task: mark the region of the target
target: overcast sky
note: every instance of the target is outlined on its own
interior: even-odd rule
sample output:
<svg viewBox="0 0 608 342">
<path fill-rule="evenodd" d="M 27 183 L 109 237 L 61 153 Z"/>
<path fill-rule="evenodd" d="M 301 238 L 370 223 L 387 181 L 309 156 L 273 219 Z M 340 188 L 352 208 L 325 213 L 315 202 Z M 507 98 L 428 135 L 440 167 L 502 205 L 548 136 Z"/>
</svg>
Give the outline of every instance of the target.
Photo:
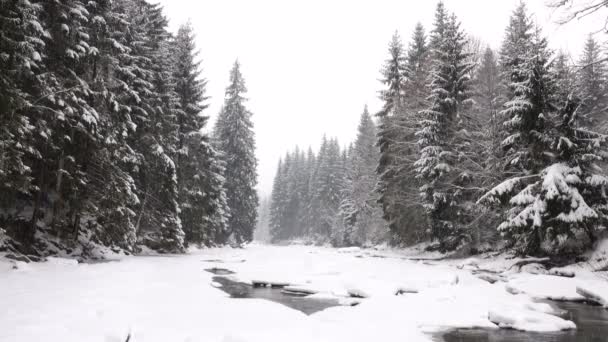
<svg viewBox="0 0 608 342">
<path fill-rule="evenodd" d="M 387 44 L 395 30 L 399 31 L 405 44 L 409 42 L 414 25 L 420 21 L 429 32 L 432 25 L 436 2 L 425 0 L 375 0 L 371 1 L 343 0 L 312 0 L 300 1 L 288 0 L 158 0 L 164 7 L 172 31 L 176 31 L 180 24 L 190 19 L 196 31 L 204 77 L 208 80 L 208 95 L 212 97 L 206 114 L 214 119 L 223 101 L 229 70 L 236 58 L 240 61 L 248 89 L 248 107 L 253 113 L 257 145 L 259 188 L 265 195 L 270 192 L 277 163 L 280 157 L 295 146 L 317 148 L 324 133 L 337 137 L 343 146 L 354 140 L 359 117 L 366 103 L 374 113 L 382 106 L 376 95 L 381 88 L 379 71 L 387 55 Z M 496 48 L 500 45 L 509 16 L 520 0 L 444 0 L 447 9 L 455 12 L 467 32 Z M 564 49 L 577 56 L 588 33 L 602 25 L 601 17 L 595 16 L 563 26 L 554 24 L 562 14 L 546 7 L 546 0 L 525 0 L 531 13 L 542 26 L 554 49 Z"/>
</svg>

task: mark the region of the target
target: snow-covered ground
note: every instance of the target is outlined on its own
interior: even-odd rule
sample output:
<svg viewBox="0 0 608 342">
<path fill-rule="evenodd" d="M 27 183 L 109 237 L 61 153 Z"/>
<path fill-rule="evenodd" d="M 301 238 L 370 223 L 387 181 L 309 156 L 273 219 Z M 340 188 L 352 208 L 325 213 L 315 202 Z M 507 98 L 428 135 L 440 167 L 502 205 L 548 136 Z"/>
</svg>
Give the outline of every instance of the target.
<svg viewBox="0 0 608 342">
<path fill-rule="evenodd" d="M 575 278 L 505 272 L 494 285 L 471 273 L 480 268 L 508 269 L 508 260 L 481 261 L 473 259 L 463 261 L 407 260 L 410 254 L 384 251 L 340 250 L 306 246 L 275 247 L 252 244 L 244 249 L 223 248 L 198 251 L 182 256 L 127 257 L 118 262 L 95 264 L 79 264 L 61 259 L 35 264 L 18 264 L 15 270 L 8 261 L 0 261 L 0 341 L 122 342 L 131 333 L 131 342 L 178 341 L 202 342 L 343 341 L 432 341 L 430 333 L 449 328 L 481 327 L 495 329 L 499 326 L 534 331 L 550 331 L 575 328 L 574 324 L 555 315 L 557 311 L 547 304 L 534 301 L 539 298 L 581 299 L 576 287 L 603 293 L 602 283 L 592 273 L 578 270 Z M 213 284 L 212 274 L 203 270 L 211 267 L 226 268 L 236 272 L 232 277 L 245 282 L 257 281 L 286 283 L 314 292 L 316 298 L 362 296 L 361 305 L 332 307 L 309 316 L 280 304 L 260 299 L 232 299 Z"/>
</svg>

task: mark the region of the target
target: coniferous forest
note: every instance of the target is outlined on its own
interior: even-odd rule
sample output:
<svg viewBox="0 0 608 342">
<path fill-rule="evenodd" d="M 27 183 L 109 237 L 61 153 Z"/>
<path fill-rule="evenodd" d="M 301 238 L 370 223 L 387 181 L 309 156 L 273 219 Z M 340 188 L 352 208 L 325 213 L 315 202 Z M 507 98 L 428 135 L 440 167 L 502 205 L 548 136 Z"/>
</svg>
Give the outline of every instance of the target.
<svg viewBox="0 0 608 342">
<path fill-rule="evenodd" d="M 191 23 L 183 24 L 176 33 L 170 32 L 162 7 L 143 0 L 8 0 L 0 2 L 0 248 L 35 257 L 58 254 L 92 257 L 104 249 L 134 253 L 146 249 L 170 253 L 184 252 L 188 246 L 240 245 L 253 241 L 254 228 L 267 229 L 271 242 L 298 240 L 335 246 L 410 245 L 427 241 L 429 250 L 480 252 L 507 248 L 522 255 L 577 254 L 588 249 L 605 234 L 608 218 L 608 179 L 606 172 L 608 121 L 608 59 L 602 45 L 591 33 L 579 57 L 551 49 L 542 28 L 534 21 L 523 2 L 514 8 L 501 45 L 496 51 L 463 29 L 459 19 L 439 1 L 431 28 L 415 25 L 412 36 L 403 40 L 396 31 L 388 45 L 386 60 L 380 71 L 382 108 L 372 113 L 363 103 L 355 140 L 346 144 L 325 135 L 318 150 L 296 148 L 280 159 L 270 199 L 258 196 L 253 114 L 247 107 L 247 86 L 238 61 L 233 64 L 222 108 L 213 127 L 209 127 L 207 83 Z"/>
<path fill-rule="evenodd" d="M 33 257 L 59 253 L 93 258 L 104 248 L 133 253 L 147 248 L 161 252 L 183 252 L 188 245 L 207 246 L 251 241 L 257 213 L 256 176 L 251 115 L 245 105 L 245 84 L 237 62 L 230 74 L 230 85 L 226 90 L 224 109 L 212 135 L 208 134 L 208 98 L 192 25 L 184 24 L 175 35 L 170 33 L 161 7 L 142 0 L 43 0 L 0 1 L 0 230 L 0 247 Z"/>
<path fill-rule="evenodd" d="M 433 2 L 398 0 L 355 1 L 343 0 L 0 0 L 0 342 L 169 342 L 173 341 L 224 342 L 457 342 L 608 342 L 608 0 L 437 0 Z"/>
<path fill-rule="evenodd" d="M 605 232 L 608 222 L 608 184 L 605 149 L 608 130 L 608 83 L 607 56 L 601 44 L 590 33 L 581 56 L 571 56 L 561 51 L 552 51 L 541 27 L 536 24 L 523 2 L 513 11 L 500 48 L 494 50 L 463 30 L 460 21 L 440 1 L 436 8 L 433 25 L 428 30 L 419 23 L 405 42 L 396 32 L 388 44 L 387 58 L 380 75 L 384 87 L 379 91 L 384 107 L 371 115 L 366 108 L 361 117 L 356 139 L 352 144 L 341 146 L 336 140 L 324 138 L 319 151 L 295 149 L 280 160 L 275 178 L 269 213 L 270 234 L 273 241 L 302 239 L 310 243 L 330 243 L 336 246 L 368 246 L 383 243 L 403 246 L 430 241 L 427 249 L 445 252 L 461 249 L 472 253 L 503 249 L 512 250 L 521 255 L 574 255 L 590 248 Z"/>
</svg>

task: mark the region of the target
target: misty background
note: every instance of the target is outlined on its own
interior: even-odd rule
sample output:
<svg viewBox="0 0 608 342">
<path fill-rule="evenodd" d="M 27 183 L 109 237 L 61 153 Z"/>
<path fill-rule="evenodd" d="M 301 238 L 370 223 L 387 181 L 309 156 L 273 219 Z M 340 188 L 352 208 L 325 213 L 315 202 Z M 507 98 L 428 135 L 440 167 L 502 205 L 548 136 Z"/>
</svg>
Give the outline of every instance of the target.
<svg viewBox="0 0 608 342">
<path fill-rule="evenodd" d="M 319 0 L 301 1 L 261 0 L 257 1 L 237 0 L 219 1 L 199 0 L 159 0 L 169 20 L 170 30 L 175 32 L 180 25 L 190 20 L 194 28 L 202 61 L 203 75 L 208 81 L 207 88 L 210 107 L 204 113 L 211 116 L 211 128 L 220 109 L 228 81 L 227 74 L 235 59 L 239 60 L 247 82 L 249 102 L 248 106 L 252 112 L 257 145 L 259 183 L 258 187 L 263 196 L 269 194 L 279 158 L 295 145 L 318 149 L 322 136 L 337 137 L 343 147 L 354 140 L 359 117 L 366 103 L 372 115 L 382 107 L 377 93 L 381 88 L 379 71 L 387 55 L 387 45 L 396 29 L 405 42 L 409 42 L 415 23 L 420 22 L 430 31 L 436 2 L 430 1 L 384 0 L 370 1 L 325 1 Z M 510 16 L 520 0 L 445 0 L 445 7 L 457 15 L 465 31 L 495 49 L 499 48 Z M 561 26 L 558 22 L 564 15 L 563 10 L 549 9 L 547 0 L 524 0 L 529 11 L 549 38 L 551 49 L 568 51 L 576 61 L 589 34 L 602 28 L 604 19 L 600 13 Z M 603 41 L 604 35 L 596 34 L 596 39 Z"/>
</svg>

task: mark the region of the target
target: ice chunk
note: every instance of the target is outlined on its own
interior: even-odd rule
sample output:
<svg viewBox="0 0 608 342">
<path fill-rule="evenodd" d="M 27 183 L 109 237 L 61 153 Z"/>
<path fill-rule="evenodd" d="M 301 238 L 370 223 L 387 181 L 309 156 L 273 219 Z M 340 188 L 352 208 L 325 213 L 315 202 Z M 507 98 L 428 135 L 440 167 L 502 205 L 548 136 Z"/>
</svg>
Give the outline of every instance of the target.
<svg viewBox="0 0 608 342">
<path fill-rule="evenodd" d="M 544 332 L 576 329 L 576 325 L 572 322 L 553 315 L 524 308 L 500 308 L 502 309 L 489 311 L 488 318 L 490 321 L 496 324 L 501 328 L 507 328 L 525 331 L 531 331 Z"/>
</svg>

